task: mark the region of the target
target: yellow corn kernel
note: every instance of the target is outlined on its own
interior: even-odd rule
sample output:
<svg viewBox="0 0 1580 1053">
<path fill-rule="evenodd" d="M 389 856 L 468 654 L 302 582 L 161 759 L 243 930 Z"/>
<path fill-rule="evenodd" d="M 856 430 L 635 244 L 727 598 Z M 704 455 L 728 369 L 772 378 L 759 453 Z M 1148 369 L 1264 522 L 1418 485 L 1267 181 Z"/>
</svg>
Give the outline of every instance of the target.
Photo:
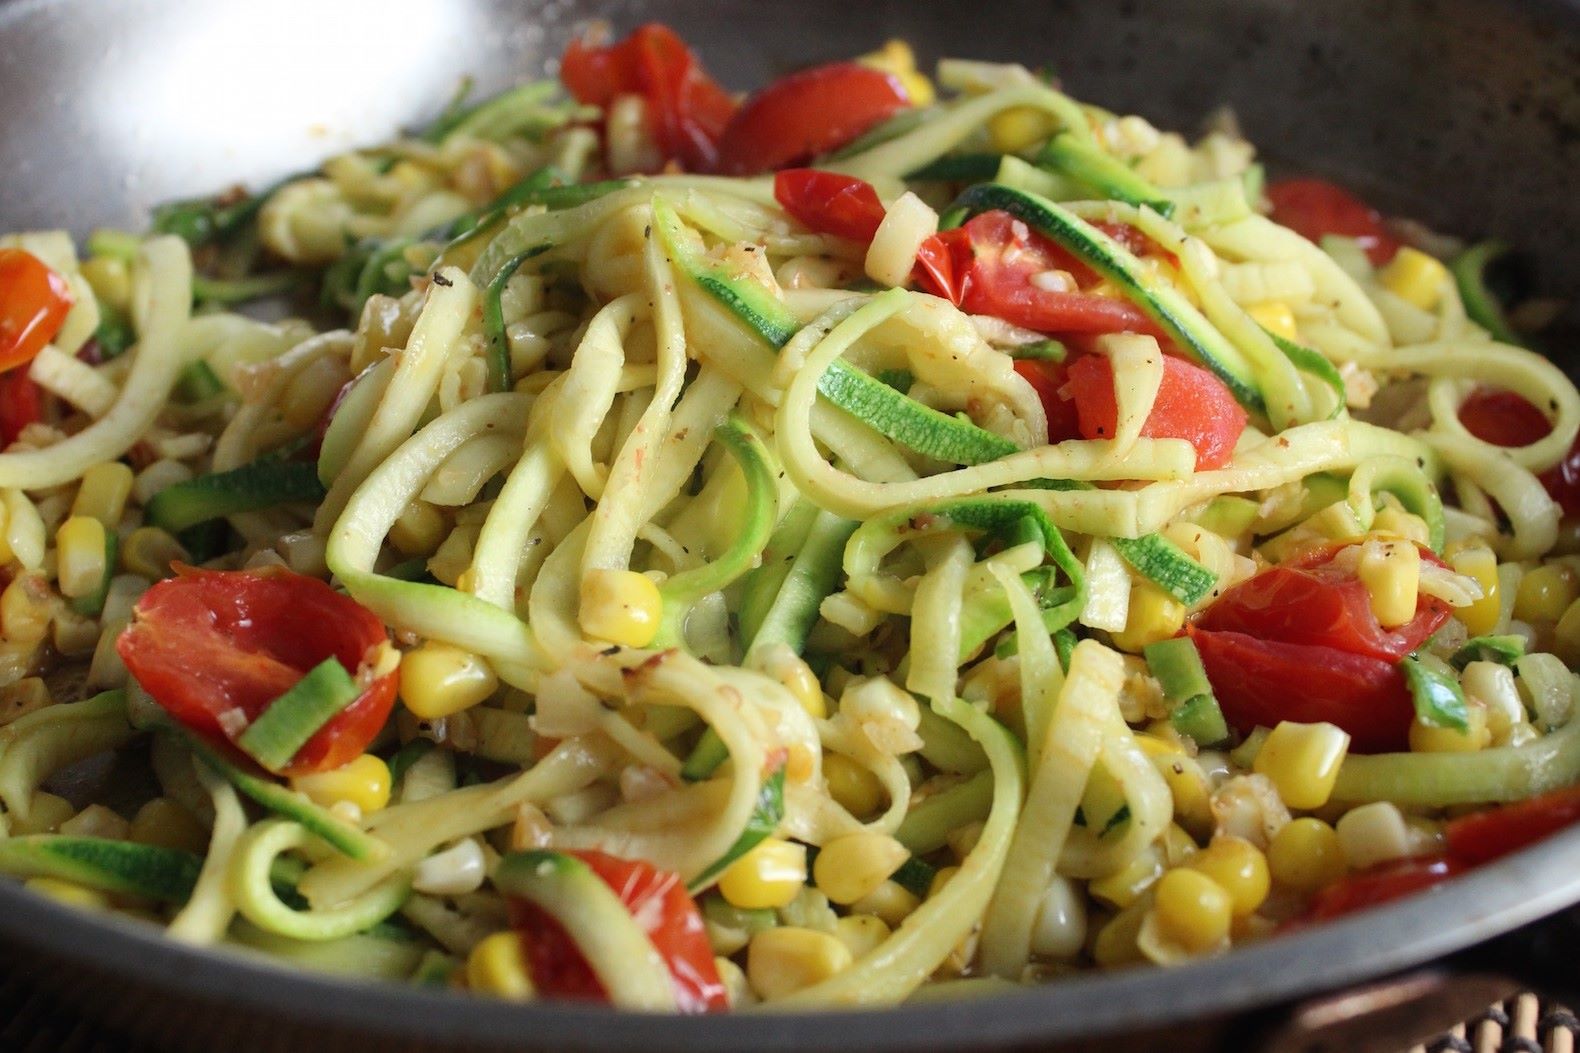
<svg viewBox="0 0 1580 1053">
<path fill-rule="evenodd" d="M 660 592 L 651 578 L 630 570 L 599 568 L 588 572 L 583 578 L 580 597 L 579 621 L 582 631 L 595 638 L 633 647 L 642 647 L 651 643 L 659 628 L 663 604 Z"/>
<path fill-rule="evenodd" d="M 1092 951 L 1093 958 L 1099 966 L 1110 968 L 1142 961 L 1142 956 L 1136 944 L 1140 928 L 1147 915 L 1143 900 L 1139 901 L 1111 919 L 1099 929 L 1093 942 Z"/>
<path fill-rule="evenodd" d="M 1230 895 L 1234 916 L 1247 917 L 1259 908 L 1269 893 L 1271 880 L 1268 860 L 1262 851 L 1248 841 L 1231 835 L 1216 837 L 1205 849 L 1193 856 L 1187 865 L 1207 875 Z"/>
<path fill-rule="evenodd" d="M 1149 846 L 1118 871 L 1089 883 L 1088 892 L 1093 896 L 1119 908 L 1125 908 L 1138 900 L 1159 878 L 1165 869 L 1161 855 L 1155 848 Z"/>
<path fill-rule="evenodd" d="M 72 516 L 61 525 L 56 534 L 58 586 L 63 595 L 73 598 L 91 595 L 103 584 L 106 569 L 106 528 L 98 519 L 87 516 Z"/>
<path fill-rule="evenodd" d="M 1480 751 L 1492 743 L 1492 732 L 1489 728 L 1487 706 L 1478 699 L 1467 699 L 1467 727 L 1463 731 L 1450 727 L 1438 727 L 1425 724 L 1418 718 L 1411 722 L 1408 738 L 1411 751 L 1425 753 L 1459 753 Z"/>
<path fill-rule="evenodd" d="M 827 703 L 818 678 L 809 665 L 789 647 L 781 643 L 755 651 L 752 657 L 752 665 L 784 685 L 799 702 L 804 710 L 815 719 L 824 719 L 828 716 Z"/>
<path fill-rule="evenodd" d="M 127 571 L 155 581 L 171 575 L 171 562 L 188 559 L 188 553 L 176 538 L 160 528 L 144 525 L 132 531 L 120 545 L 120 562 Z"/>
<path fill-rule="evenodd" d="M 1455 571 L 1475 580 L 1482 589 L 1482 598 L 1468 606 L 1455 609 L 1455 614 L 1465 626 L 1470 636 L 1486 635 L 1496 630 L 1500 614 L 1499 580 L 1496 557 L 1490 549 L 1480 546 L 1462 550 L 1451 557 L 1450 564 Z"/>
<path fill-rule="evenodd" d="M 10 816 L 10 833 L 14 835 L 36 834 L 54 832 L 72 817 L 75 810 L 69 802 L 61 797 L 38 789 L 33 793 L 25 819 L 18 815 Z"/>
<path fill-rule="evenodd" d="M 400 665 L 399 693 L 407 709 L 423 720 L 440 719 L 470 708 L 490 697 L 498 687 L 498 679 L 488 662 L 476 654 L 446 643 L 428 641 L 403 656 Z"/>
<path fill-rule="evenodd" d="M 1271 878 L 1281 886 L 1302 893 L 1309 894 L 1340 879 L 1348 869 L 1338 835 L 1331 825 L 1315 817 L 1299 817 L 1286 824 L 1271 840 L 1267 853 L 1267 862 Z"/>
<path fill-rule="evenodd" d="M 1221 948 L 1228 939 L 1234 902 L 1229 892 L 1207 875 L 1196 869 L 1178 868 L 1167 872 L 1157 881 L 1153 914 L 1161 934 L 1169 941 L 1191 954 L 1201 954 Z"/>
<path fill-rule="evenodd" d="M 1165 865 L 1170 868 L 1185 864 L 1200 852 L 1200 846 L 1192 835 L 1177 823 L 1171 823 L 1158 842 Z"/>
<path fill-rule="evenodd" d="M 1372 609 L 1382 626 L 1391 628 L 1406 624 L 1415 616 L 1420 586 L 1420 556 L 1418 548 L 1410 542 L 1369 542 L 1362 547 L 1357 573 L 1359 579 L 1366 588 Z"/>
<path fill-rule="evenodd" d="M 1513 613 L 1516 618 L 1529 622 L 1557 622 L 1580 596 L 1580 578 L 1568 564 L 1546 564 L 1529 571 L 1520 580 L 1516 593 Z"/>
<path fill-rule="evenodd" d="M 879 917 L 892 928 L 897 926 L 919 906 L 921 901 L 911 892 L 890 879 L 880 885 L 874 892 L 851 905 L 852 912 L 869 914 Z M 935 886 L 939 880 L 935 877 Z"/>
<path fill-rule="evenodd" d="M 782 926 L 764 930 L 753 937 L 747 951 L 747 977 L 753 989 L 765 1000 L 784 997 L 837 975 L 851 965 L 854 959 L 851 950 L 837 936 L 806 928 Z"/>
<path fill-rule="evenodd" d="M 95 910 L 105 910 L 111 906 L 109 897 L 102 892 L 56 878 L 41 876 L 28 879 L 23 884 L 25 888 L 62 904 L 80 909 Z"/>
<path fill-rule="evenodd" d="M 838 837 L 823 845 L 814 863 L 813 874 L 816 885 L 832 902 L 847 905 L 862 899 L 876 890 L 909 856 L 908 850 L 892 837 L 878 833 L 862 832 Z"/>
<path fill-rule="evenodd" d="M 1373 865 L 1409 856 L 1414 853 L 1415 845 L 1410 828 L 1399 808 L 1391 802 L 1379 801 L 1353 808 L 1338 820 L 1335 828 L 1345 861 L 1351 868 L 1364 869 Z"/>
<path fill-rule="evenodd" d="M 1568 665 L 1572 667 L 1580 663 L 1580 599 L 1571 604 L 1554 627 L 1553 651 Z"/>
<path fill-rule="evenodd" d="M 105 304 L 119 311 L 129 310 L 131 295 L 131 274 L 129 264 L 123 259 L 107 256 L 97 256 L 81 262 L 80 272 L 90 285 L 98 299 Z"/>
<path fill-rule="evenodd" d="M 84 474 L 71 508 L 71 516 L 89 516 L 99 520 L 105 527 L 113 529 L 120 521 L 133 486 L 134 474 L 130 467 L 120 462 L 104 462 L 90 467 Z"/>
<path fill-rule="evenodd" d="M 343 802 L 353 805 L 365 815 L 380 810 L 388 804 L 391 790 L 391 780 L 388 767 L 382 759 L 371 754 L 363 754 L 340 768 L 294 777 L 291 781 L 291 787 L 322 807 L 331 808 Z"/>
<path fill-rule="evenodd" d="M 42 678 L 34 676 L 25 676 L 0 688 L 0 728 L 5 726 L 31 713 L 42 709 L 53 703 L 52 695 Z"/>
<path fill-rule="evenodd" d="M 169 797 L 159 797 L 146 802 L 138 811 L 130 824 L 129 839 L 139 843 L 203 854 L 209 839 L 208 831 L 183 807 Z"/>
<path fill-rule="evenodd" d="M 1325 804 L 1331 794 L 1350 741 L 1350 735 L 1330 723 L 1305 724 L 1283 721 L 1269 733 L 1253 763 L 1253 770 L 1270 778 L 1287 807 L 1299 809 L 1315 809 Z"/>
<path fill-rule="evenodd" d="M 881 782 L 871 770 L 842 754 L 829 752 L 824 756 L 822 768 L 830 796 L 856 818 L 863 818 L 875 812 L 885 798 Z"/>
<path fill-rule="evenodd" d="M 488 936 L 474 946 L 466 961 L 465 975 L 468 988 L 475 992 L 514 1001 L 530 1001 L 536 993 L 528 968 L 524 949 L 520 936 L 513 931 L 501 931 Z"/>
<path fill-rule="evenodd" d="M 1400 249 L 1392 261 L 1380 272 L 1379 277 L 1385 288 L 1422 310 L 1430 310 L 1438 304 L 1449 275 L 1444 265 L 1433 257 L 1412 247 L 1406 246 Z"/>
<path fill-rule="evenodd" d="M 390 528 L 389 539 L 396 549 L 406 556 L 424 556 L 434 554 L 449 532 L 449 524 L 444 515 L 434 505 L 417 499 L 409 504 Z"/>
<path fill-rule="evenodd" d="M 1130 593 L 1128 618 L 1123 631 L 1112 634 L 1113 643 L 1119 650 L 1138 655 L 1146 645 L 1175 636 L 1183 626 L 1186 611 L 1183 605 L 1149 581 L 1138 580 L 1133 585 Z"/>
<path fill-rule="evenodd" d="M 1211 788 L 1210 782 L 1198 763 L 1180 750 L 1171 754 L 1153 757 L 1154 767 L 1160 772 L 1169 788 L 1174 804 L 1174 813 L 1179 825 L 1196 837 L 1207 837 L 1213 829 L 1213 819 L 1210 806 Z M 1146 736 L 1137 736 L 1138 741 Z"/>
<path fill-rule="evenodd" d="M 1254 321 L 1277 336 L 1292 342 L 1299 339 L 1298 328 L 1292 311 L 1288 304 L 1282 301 L 1266 301 L 1246 308 L 1247 312 Z"/>
<path fill-rule="evenodd" d="M 25 573 L 12 580 L 0 594 L 0 627 L 6 640 L 18 643 L 38 643 L 48 635 L 53 615 L 51 591 L 47 581 L 38 573 Z"/>
<path fill-rule="evenodd" d="M 720 875 L 718 886 L 721 894 L 731 905 L 743 909 L 776 909 L 788 905 L 803 889 L 807 874 L 805 846 L 769 836 L 734 862 Z"/>
<path fill-rule="evenodd" d="M 1399 539 L 1425 546 L 1430 544 L 1430 532 L 1424 521 L 1419 516 L 1392 505 L 1386 505 L 1377 511 L 1372 524 L 1372 533 L 1384 539 Z"/>
<path fill-rule="evenodd" d="M 1028 107 L 1014 107 L 1002 111 L 988 120 L 987 127 L 989 137 L 995 151 L 1002 153 L 1016 153 L 1048 138 L 1055 126 L 1055 119 L 1044 111 Z"/>
<path fill-rule="evenodd" d="M 838 919 L 835 925 L 835 936 L 845 944 L 854 958 L 860 958 L 886 940 L 892 931 L 883 920 L 873 915 L 853 914 Z"/>
<path fill-rule="evenodd" d="M 936 100 L 936 93 L 931 80 L 917 70 L 913 51 L 907 42 L 897 39 L 889 39 L 881 48 L 858 57 L 856 61 L 863 65 L 893 74 L 899 79 L 912 105 L 918 107 L 929 106 Z"/>
<path fill-rule="evenodd" d="M 934 874 L 927 892 L 927 898 L 931 899 L 939 895 L 949 882 L 960 870 L 960 866 L 949 866 L 938 869 Z"/>
<path fill-rule="evenodd" d="M 60 825 L 59 832 L 66 835 L 114 840 L 126 840 L 129 833 L 129 822 L 113 810 L 101 804 L 89 804 L 74 816 Z"/>
</svg>

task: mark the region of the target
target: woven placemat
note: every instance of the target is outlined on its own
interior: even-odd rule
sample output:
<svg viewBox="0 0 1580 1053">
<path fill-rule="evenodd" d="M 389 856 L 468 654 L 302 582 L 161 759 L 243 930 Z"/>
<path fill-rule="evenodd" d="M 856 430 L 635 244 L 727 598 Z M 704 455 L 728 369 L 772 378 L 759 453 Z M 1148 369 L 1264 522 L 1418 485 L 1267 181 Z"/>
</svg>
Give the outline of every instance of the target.
<svg viewBox="0 0 1580 1053">
<path fill-rule="evenodd" d="M 115 1029 L 96 1023 L 81 1007 L 63 1004 L 57 997 L 41 990 L 23 973 L 0 964 L 0 1051 L 7 1053 L 166 1053 L 158 1047 L 136 1040 Z M 1433 1041 L 1413 1048 L 1407 1053 L 1575 1053 L 1580 1022 L 1568 1008 L 1541 1002 L 1535 994 L 1527 993 L 1495 1006 Z"/>
</svg>

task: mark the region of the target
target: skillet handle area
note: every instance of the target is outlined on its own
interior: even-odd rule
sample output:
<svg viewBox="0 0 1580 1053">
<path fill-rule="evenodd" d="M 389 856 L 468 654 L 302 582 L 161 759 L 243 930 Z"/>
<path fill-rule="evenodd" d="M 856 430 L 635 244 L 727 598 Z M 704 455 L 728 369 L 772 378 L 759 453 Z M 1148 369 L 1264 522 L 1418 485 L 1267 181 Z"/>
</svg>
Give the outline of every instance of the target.
<svg viewBox="0 0 1580 1053">
<path fill-rule="evenodd" d="M 1508 977 L 1521 987 L 1571 1007 L 1580 1006 L 1580 907 L 1573 907 L 1460 952 L 1448 960 L 1449 967 L 1466 974 L 1497 975 Z"/>
</svg>

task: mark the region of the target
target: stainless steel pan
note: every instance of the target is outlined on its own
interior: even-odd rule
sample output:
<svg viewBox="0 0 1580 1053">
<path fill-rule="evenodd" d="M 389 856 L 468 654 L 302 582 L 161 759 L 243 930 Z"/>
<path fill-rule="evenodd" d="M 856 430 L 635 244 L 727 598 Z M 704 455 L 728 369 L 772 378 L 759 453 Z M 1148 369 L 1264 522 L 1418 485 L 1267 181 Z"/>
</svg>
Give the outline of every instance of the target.
<svg viewBox="0 0 1580 1053">
<path fill-rule="evenodd" d="M 1528 251 L 1544 292 L 1580 296 L 1580 212 L 1571 175 L 1580 169 L 1580 4 L 1552 2 L 1297 0 L 906 2 L 837 0 L 597 3 L 476 0 L 0 0 L 0 229 L 140 223 L 148 204 L 241 181 L 256 184 L 431 115 L 464 73 L 491 89 L 541 71 L 582 18 L 603 16 L 622 26 L 658 17 L 695 42 L 724 82 L 743 87 L 800 64 L 859 51 L 890 35 L 906 35 L 923 52 L 1051 64 L 1078 95 L 1187 129 L 1223 102 L 1235 106 L 1250 137 L 1280 161 L 1340 178 L 1388 209 L 1457 233 L 1500 236 Z M 181 949 L 144 926 L 68 912 L 0 883 L 0 927 L 8 954 L 84 1007 L 179 1048 L 432 1050 L 789 1051 L 1035 1049 L 1396 1049 L 1524 983 L 1580 999 L 1580 873 L 1580 830 L 1409 901 L 1184 968 L 1090 975 L 990 1001 L 921 1005 L 884 1012 L 657 1020 L 568 1007 L 520 1008 L 420 991 L 324 980 L 232 954 Z M 1561 332 L 1552 351 L 1567 366 L 1571 350 Z"/>
</svg>

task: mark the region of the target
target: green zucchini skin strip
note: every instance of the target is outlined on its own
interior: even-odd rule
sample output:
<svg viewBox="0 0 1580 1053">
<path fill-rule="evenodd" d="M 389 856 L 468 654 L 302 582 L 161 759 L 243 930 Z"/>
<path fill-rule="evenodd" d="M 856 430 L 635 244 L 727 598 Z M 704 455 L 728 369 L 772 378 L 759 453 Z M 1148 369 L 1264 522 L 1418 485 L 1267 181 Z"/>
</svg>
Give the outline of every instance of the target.
<svg viewBox="0 0 1580 1053">
<path fill-rule="evenodd" d="M 558 921 L 584 956 L 613 1004 L 619 1008 L 673 1012 L 677 1006 L 671 976 L 658 951 L 615 893 L 585 862 L 568 854 L 545 851 L 529 851 L 506 856 L 497 867 L 494 882 L 506 895 L 526 898 Z"/>
<path fill-rule="evenodd" d="M 287 765 L 308 740 L 355 700 L 360 693 L 356 682 L 335 657 L 331 656 L 309 671 L 292 687 L 273 701 L 245 730 L 236 742 L 238 746 L 267 769 L 277 771 Z"/>
<path fill-rule="evenodd" d="M 1135 256 L 1108 236 L 1055 203 L 1033 194 L 989 182 L 966 189 L 953 205 L 971 214 L 1003 209 L 1073 253 L 1118 288 L 1198 362 L 1222 380 L 1242 406 L 1265 416 L 1265 402 L 1240 354 L 1180 294 L 1145 281 Z"/>
<path fill-rule="evenodd" d="M 1457 678 L 1443 662 L 1431 655 L 1411 654 L 1400 661 L 1399 667 L 1410 690 L 1418 721 L 1428 726 L 1468 731 L 1467 703 Z"/>
<path fill-rule="evenodd" d="M 1230 736 L 1227 724 L 1207 677 L 1195 644 L 1189 637 L 1178 637 L 1151 643 L 1144 648 L 1144 656 L 1150 671 L 1158 680 L 1170 709 L 1170 721 L 1177 731 L 1190 737 L 1200 746 L 1212 746 L 1224 741 Z"/>
<path fill-rule="evenodd" d="M 57 878 L 109 893 L 133 895 L 168 902 L 184 903 L 190 896 L 201 868 L 201 860 L 191 853 L 157 846 L 106 838 L 40 834 L 0 839 L 0 872 L 23 878 L 39 876 Z"/>
<path fill-rule="evenodd" d="M 310 844 L 310 832 L 300 824 L 276 818 L 254 826 L 244 834 L 236 848 L 231 869 L 231 884 L 238 910 L 254 924 L 267 931 L 299 940 L 326 941 L 354 935 L 370 928 L 394 914 L 410 895 L 410 878 L 405 875 L 393 875 L 352 900 L 324 910 L 297 910 L 282 902 L 272 880 L 273 865 L 283 852 Z"/>
<path fill-rule="evenodd" d="M 69 601 L 74 611 L 85 616 L 96 618 L 101 614 L 108 595 L 111 582 L 118 566 L 120 545 L 119 536 L 113 527 L 105 527 L 105 568 L 97 588 L 92 592 Z"/>
<path fill-rule="evenodd" d="M 785 778 L 784 767 L 780 766 L 762 785 L 757 805 L 741 835 L 725 854 L 695 878 L 689 885 L 689 891 L 694 895 L 706 888 L 728 867 L 774 832 L 784 817 L 783 791 Z"/>
<path fill-rule="evenodd" d="M 262 510 L 288 503 L 320 501 L 326 493 L 313 462 L 264 458 L 229 471 L 210 474 L 165 488 L 152 497 L 145 510 L 149 522 L 173 533 L 231 514 Z"/>
<path fill-rule="evenodd" d="M 1149 207 L 1165 218 L 1171 218 L 1175 210 L 1175 204 L 1166 198 L 1160 190 L 1127 166 L 1090 143 L 1064 132 L 1051 138 L 1036 160 L 1039 166 L 1063 174 L 1106 197 L 1139 207 Z"/>
<path fill-rule="evenodd" d="M 1448 265 L 1455 280 L 1467 315 L 1490 334 L 1497 342 L 1524 347 L 1524 343 L 1509 325 L 1502 306 L 1485 282 L 1485 269 L 1508 251 L 1507 246 L 1497 241 L 1486 241 L 1466 249 Z"/>
<path fill-rule="evenodd" d="M 511 366 L 509 340 L 503 313 L 502 295 L 510 280 L 527 260 L 547 250 L 548 246 L 540 246 L 515 255 L 505 262 L 489 282 L 484 294 L 483 321 L 488 343 L 488 358 L 487 362 L 489 391 L 504 392 L 509 390 L 511 381 Z"/>
<path fill-rule="evenodd" d="M 955 785 L 931 795 L 909 810 L 893 836 L 914 855 L 921 855 L 938 850 L 947 844 L 949 834 L 961 827 L 986 818 L 994 798 L 995 782 L 992 770 L 984 770 Z"/>
<path fill-rule="evenodd" d="M 1462 670 L 1473 661 L 1492 661 L 1510 667 L 1527 652 L 1525 638 L 1517 635 L 1488 635 L 1471 638 L 1452 655 L 1450 662 L 1456 669 Z"/>
<path fill-rule="evenodd" d="M 1217 583 L 1217 575 L 1188 555 L 1174 543 L 1157 533 L 1137 538 L 1111 538 L 1111 542 L 1120 554 L 1136 571 L 1188 607 L 1193 606 L 1208 595 Z"/>
<path fill-rule="evenodd" d="M 1287 339 L 1263 327 L 1264 332 L 1299 371 L 1311 374 L 1319 379 L 1334 392 L 1337 402 L 1331 417 L 1337 417 L 1343 413 L 1346 405 L 1346 393 L 1343 378 L 1331 361 L 1317 351 Z"/>
</svg>

